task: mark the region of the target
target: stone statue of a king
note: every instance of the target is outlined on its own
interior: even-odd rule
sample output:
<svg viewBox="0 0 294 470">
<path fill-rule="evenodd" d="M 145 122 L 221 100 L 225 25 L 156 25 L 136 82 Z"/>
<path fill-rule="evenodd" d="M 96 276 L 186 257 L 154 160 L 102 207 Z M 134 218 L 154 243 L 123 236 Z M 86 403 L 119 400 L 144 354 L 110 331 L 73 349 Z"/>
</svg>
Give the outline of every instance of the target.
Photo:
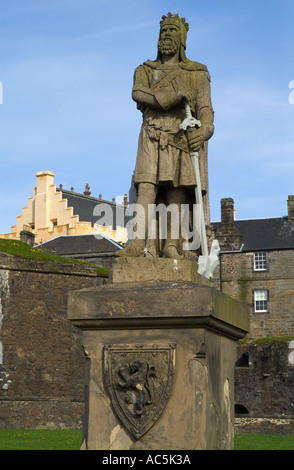
<svg viewBox="0 0 294 470">
<path fill-rule="evenodd" d="M 194 203 L 196 182 L 195 176 L 189 152 L 198 152 L 203 205 L 206 227 L 210 225 L 208 186 L 207 142 L 214 133 L 213 119 L 214 115 L 211 102 L 210 89 L 210 76 L 206 66 L 194 61 L 188 60 L 185 53 L 187 32 L 189 28 L 185 18 L 170 13 L 161 20 L 157 59 L 153 61 L 148 60 L 135 70 L 132 97 L 144 117 L 139 137 L 136 165 L 133 179 L 137 192 L 137 203 L 143 210 L 144 237 L 133 238 L 124 249 L 116 254 L 121 257 L 156 256 L 172 258 L 189 258 L 190 252 L 182 248 L 181 238 L 173 235 L 169 221 L 165 240 L 148 239 L 148 208 L 161 203 L 166 206 L 175 205 L 180 208 Z M 186 116 L 186 107 L 188 102 L 193 117 L 201 122 L 201 127 L 184 130 L 180 129 L 180 125 Z"/>
</svg>

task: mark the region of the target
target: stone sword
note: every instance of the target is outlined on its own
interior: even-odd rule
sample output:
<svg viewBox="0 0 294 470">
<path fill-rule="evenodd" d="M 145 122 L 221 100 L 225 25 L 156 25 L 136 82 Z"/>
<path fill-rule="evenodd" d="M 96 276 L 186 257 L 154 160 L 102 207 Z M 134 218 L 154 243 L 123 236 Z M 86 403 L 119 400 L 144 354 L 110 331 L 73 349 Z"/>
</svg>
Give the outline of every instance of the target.
<svg viewBox="0 0 294 470">
<path fill-rule="evenodd" d="M 195 195 L 196 203 L 200 208 L 200 239 L 202 254 L 198 260 L 198 273 L 203 275 L 208 278 L 211 278 L 214 270 L 218 262 L 218 254 L 220 250 L 218 240 L 213 240 L 211 248 L 211 255 L 208 254 L 208 247 L 206 234 L 206 230 L 203 206 L 201 183 L 199 164 L 199 152 L 190 152 L 190 156 L 192 161 L 196 182 Z M 189 128 L 201 128 L 201 122 L 192 116 L 191 110 L 188 102 L 185 100 L 185 107 L 186 117 L 179 126 L 181 130 L 185 131 Z"/>
</svg>

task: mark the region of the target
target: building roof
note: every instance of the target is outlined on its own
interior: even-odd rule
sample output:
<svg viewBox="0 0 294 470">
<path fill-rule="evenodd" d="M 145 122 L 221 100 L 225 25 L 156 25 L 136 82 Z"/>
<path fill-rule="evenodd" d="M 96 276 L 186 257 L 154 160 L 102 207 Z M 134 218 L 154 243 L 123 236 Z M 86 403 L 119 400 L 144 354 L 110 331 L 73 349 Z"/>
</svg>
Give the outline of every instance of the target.
<svg viewBox="0 0 294 470">
<path fill-rule="evenodd" d="M 124 226 L 125 222 L 124 218 L 125 210 L 124 206 L 116 203 L 76 193 L 62 189 L 62 198 L 68 200 L 68 207 L 73 207 L 73 215 L 79 215 L 79 222 L 89 222 L 93 225 L 96 223 L 102 225 L 99 221 L 99 216 L 104 217 L 104 221 L 103 225 L 111 226 L 115 229 L 117 224 L 119 226 Z M 111 215 L 106 214 L 102 213 L 103 214 L 94 215 L 94 210 L 96 206 L 102 204 L 107 205 L 111 211 Z"/>
<path fill-rule="evenodd" d="M 244 244 L 243 251 L 255 251 L 289 249 L 294 249 L 294 222 L 288 220 L 288 217 L 279 217 L 275 218 L 254 219 L 242 220 L 233 221 L 236 228 L 242 236 L 242 243 Z M 220 225 L 220 222 L 213 222 L 212 224 L 216 233 Z"/>
<path fill-rule="evenodd" d="M 78 235 L 60 236 L 39 245 L 37 246 L 45 251 L 52 252 L 57 254 L 70 256 L 71 255 L 84 255 L 108 253 L 110 254 L 123 248 L 122 246 L 104 235 L 99 234 L 101 238 L 97 239 L 94 234 L 88 234 L 84 235 Z"/>
</svg>

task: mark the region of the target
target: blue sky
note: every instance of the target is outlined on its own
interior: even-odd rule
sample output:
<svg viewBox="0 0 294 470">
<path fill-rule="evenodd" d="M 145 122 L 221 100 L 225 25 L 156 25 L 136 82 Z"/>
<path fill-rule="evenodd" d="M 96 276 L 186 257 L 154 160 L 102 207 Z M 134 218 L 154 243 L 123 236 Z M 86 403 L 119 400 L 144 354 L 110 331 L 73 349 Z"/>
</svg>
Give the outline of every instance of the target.
<svg viewBox="0 0 294 470">
<path fill-rule="evenodd" d="M 134 68 L 146 60 L 156 58 L 160 16 L 171 11 L 185 17 L 190 25 L 187 40 L 187 57 L 207 65 L 212 78 L 212 98 L 215 115 L 215 133 L 209 144 L 209 173 L 211 220 L 220 220 L 220 198 L 232 197 L 235 202 L 237 219 L 283 216 L 287 214 L 287 197 L 294 194 L 294 105 L 289 102 L 289 84 L 294 78 L 294 0 L 211 0 L 203 3 L 192 0 L 171 1 L 159 0 L 0 0 L 0 79 L 3 89 L 3 102 L 0 107 L 0 233 L 9 232 L 36 185 L 35 172 L 51 169 L 56 175 L 55 183 L 69 189 L 73 186 L 76 192 L 82 192 L 88 182 L 92 195 L 110 200 L 114 197 L 128 193 L 136 157 L 138 136 L 141 124 L 141 115 L 131 97 Z"/>
</svg>

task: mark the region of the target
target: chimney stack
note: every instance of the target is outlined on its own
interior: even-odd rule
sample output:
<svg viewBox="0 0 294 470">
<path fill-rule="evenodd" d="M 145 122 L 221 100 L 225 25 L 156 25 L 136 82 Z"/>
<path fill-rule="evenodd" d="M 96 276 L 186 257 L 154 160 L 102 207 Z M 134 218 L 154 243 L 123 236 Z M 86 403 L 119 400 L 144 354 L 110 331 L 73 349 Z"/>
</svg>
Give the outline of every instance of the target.
<svg viewBox="0 0 294 470">
<path fill-rule="evenodd" d="M 288 207 L 288 221 L 290 221 L 294 222 L 294 195 L 290 195 L 289 194 L 287 203 Z"/>
<path fill-rule="evenodd" d="M 221 199 L 221 223 L 224 224 L 233 224 L 234 222 L 234 200 L 231 198 L 227 198 L 225 199 Z"/>
<path fill-rule="evenodd" d="M 242 240 L 242 236 L 236 228 L 234 224 L 234 200 L 231 198 L 225 198 L 221 200 L 221 222 L 219 227 L 216 233 L 216 238 L 219 242 L 222 251 L 235 251 L 240 249 Z"/>
<path fill-rule="evenodd" d="M 24 224 L 22 232 L 21 230 L 20 233 L 20 241 L 21 241 L 33 247 L 34 245 L 35 247 L 35 234 L 32 232 L 30 227 Z"/>
</svg>

